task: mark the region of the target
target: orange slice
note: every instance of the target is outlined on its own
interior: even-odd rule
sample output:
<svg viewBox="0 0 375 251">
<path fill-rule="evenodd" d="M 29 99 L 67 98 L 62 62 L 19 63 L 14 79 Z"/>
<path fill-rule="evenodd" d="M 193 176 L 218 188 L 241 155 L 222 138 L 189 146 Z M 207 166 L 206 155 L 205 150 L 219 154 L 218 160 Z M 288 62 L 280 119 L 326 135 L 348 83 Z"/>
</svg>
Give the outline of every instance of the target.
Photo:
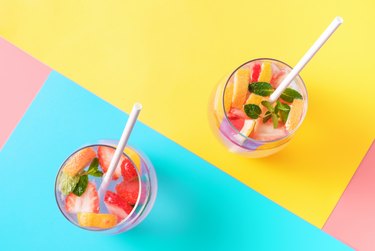
<svg viewBox="0 0 375 251">
<path fill-rule="evenodd" d="M 294 99 L 292 104 L 290 106 L 290 110 L 288 118 L 285 125 L 287 130 L 290 131 L 294 130 L 298 125 L 301 118 L 303 112 L 304 102 L 302 99 Z"/>
<path fill-rule="evenodd" d="M 62 171 L 72 177 L 76 175 L 88 165 L 96 156 L 96 152 L 90 147 L 81 150 L 77 152 L 67 160 Z"/>
<path fill-rule="evenodd" d="M 113 227 L 117 224 L 117 218 L 115 215 L 111 214 L 105 214 L 89 213 L 83 212 L 85 213 L 77 213 L 78 224 L 83 227 L 89 227 L 100 228 L 105 229 Z"/>
<path fill-rule="evenodd" d="M 230 108 L 232 103 L 233 92 L 233 88 L 234 84 L 231 82 L 229 82 L 226 87 L 224 91 L 224 105 L 225 113 L 229 113 Z"/>
<path fill-rule="evenodd" d="M 248 90 L 248 86 L 250 77 L 250 73 L 248 69 L 240 69 L 235 72 L 234 79 L 233 93 L 232 100 L 232 105 L 233 107 L 241 109 L 246 99 L 247 94 Z"/>
<path fill-rule="evenodd" d="M 265 82 L 270 83 L 271 78 L 272 76 L 272 72 L 271 63 L 269 62 L 264 62 L 262 63 L 261 72 L 258 81 L 259 82 Z"/>
</svg>

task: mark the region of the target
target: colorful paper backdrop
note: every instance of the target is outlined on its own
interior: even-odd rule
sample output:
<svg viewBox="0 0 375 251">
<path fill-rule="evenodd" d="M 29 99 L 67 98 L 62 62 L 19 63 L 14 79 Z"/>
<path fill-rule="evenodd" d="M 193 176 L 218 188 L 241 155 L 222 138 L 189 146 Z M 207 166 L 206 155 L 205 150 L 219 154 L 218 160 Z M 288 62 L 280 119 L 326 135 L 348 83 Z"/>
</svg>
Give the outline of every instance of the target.
<svg viewBox="0 0 375 251">
<path fill-rule="evenodd" d="M 375 83 L 373 66 L 375 35 L 373 31 L 375 2 L 371 0 L 355 1 L 275 1 L 174 1 L 170 0 L 152 1 L 10 1 L 1 0 L 0 5 L 0 34 L 7 39 L 58 71 L 66 75 L 123 110 L 128 111 L 134 101 L 141 101 L 145 107 L 141 120 L 145 123 L 289 210 L 317 226 L 322 227 L 374 138 L 375 116 L 373 116 Z M 301 74 L 309 90 L 309 110 L 306 120 L 291 144 L 279 154 L 265 159 L 247 159 L 230 154 L 218 142 L 210 131 L 207 120 L 207 108 L 211 92 L 221 77 L 245 61 L 259 57 L 273 57 L 294 65 L 335 15 L 341 15 L 345 21 L 343 25 Z"/>
</svg>

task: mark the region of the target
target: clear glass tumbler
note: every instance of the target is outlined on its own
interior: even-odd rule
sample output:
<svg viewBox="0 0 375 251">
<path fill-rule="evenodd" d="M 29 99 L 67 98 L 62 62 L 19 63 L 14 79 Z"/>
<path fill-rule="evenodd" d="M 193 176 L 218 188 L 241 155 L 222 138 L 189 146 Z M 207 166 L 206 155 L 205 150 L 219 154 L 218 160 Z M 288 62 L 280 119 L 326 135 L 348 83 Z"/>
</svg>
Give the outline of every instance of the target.
<svg viewBox="0 0 375 251">
<path fill-rule="evenodd" d="M 285 76 L 293 69 L 285 63 L 275 59 L 267 58 L 259 58 L 247 62 L 243 64 L 221 80 L 212 95 L 209 107 L 209 120 L 212 128 L 221 142 L 227 147 L 229 151 L 250 157 L 264 157 L 276 153 L 286 146 L 300 126 L 306 115 L 308 103 L 308 97 L 306 88 L 302 79 L 299 75 L 294 79 L 289 88 L 298 92 L 301 96 L 296 102 L 281 100 L 281 103 L 289 107 L 295 114 L 298 100 L 299 112 L 292 126 L 288 127 L 289 122 L 283 123 L 279 117 L 278 128 L 272 129 L 271 120 L 263 124 L 263 118 L 266 111 L 261 102 L 268 98 L 255 95 L 251 96 L 250 87 L 241 93 L 241 88 L 237 86 L 233 87 L 233 83 L 243 76 L 247 79 L 249 85 L 256 82 L 266 82 L 272 86 L 273 90 L 277 87 Z M 244 106 L 248 103 L 255 103 L 262 109 L 262 115 L 253 121 L 244 113 Z M 246 125 L 254 128 L 250 134 L 244 133 Z M 243 98 L 245 103 L 238 105 L 238 97 Z M 248 125 L 242 121 L 249 122 Z"/>
<path fill-rule="evenodd" d="M 96 144 L 87 145 L 79 149 L 70 155 L 62 164 L 57 175 L 55 186 L 55 195 L 58 206 L 63 215 L 72 223 L 77 226 L 87 230 L 96 231 L 113 234 L 124 232 L 136 226 L 148 215 L 152 208 L 157 195 L 157 180 L 155 171 L 153 166 L 146 156 L 133 148 L 129 146 L 126 147 L 106 192 L 104 198 L 99 198 L 97 191 L 101 183 L 103 175 L 106 171 L 112 158 L 117 142 L 115 141 L 103 141 Z"/>
</svg>

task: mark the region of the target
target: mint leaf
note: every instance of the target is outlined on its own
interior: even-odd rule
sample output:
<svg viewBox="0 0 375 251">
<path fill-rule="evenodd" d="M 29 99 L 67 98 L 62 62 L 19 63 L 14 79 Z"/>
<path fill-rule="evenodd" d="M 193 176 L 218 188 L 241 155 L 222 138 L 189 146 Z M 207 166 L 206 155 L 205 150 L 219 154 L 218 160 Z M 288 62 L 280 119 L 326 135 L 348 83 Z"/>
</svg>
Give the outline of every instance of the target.
<svg viewBox="0 0 375 251">
<path fill-rule="evenodd" d="M 253 119 L 257 119 L 261 113 L 261 110 L 259 106 L 254 104 L 247 104 L 244 106 L 244 110 L 247 116 Z"/>
<path fill-rule="evenodd" d="M 87 187 L 88 183 L 88 175 L 83 175 L 79 177 L 79 180 L 74 190 L 73 191 L 74 194 L 78 196 L 81 196 L 85 191 Z"/>
<path fill-rule="evenodd" d="M 261 104 L 267 108 L 270 113 L 274 113 L 275 109 L 274 111 L 274 108 L 270 102 L 265 100 L 266 101 L 262 101 Z"/>
<path fill-rule="evenodd" d="M 271 113 L 271 116 L 273 124 L 274 129 L 276 129 L 278 126 L 278 117 L 276 113 Z"/>
<path fill-rule="evenodd" d="M 280 117 L 283 123 L 285 124 L 288 118 L 288 117 L 290 110 L 290 106 L 287 104 L 282 104 L 281 102 L 282 106 L 283 109 L 281 109 L 279 108 L 280 111 L 279 112 Z"/>
<path fill-rule="evenodd" d="M 97 171 L 89 174 L 92 176 L 99 177 L 101 177 L 103 176 L 103 173 L 100 171 Z"/>
<path fill-rule="evenodd" d="M 274 113 L 277 114 L 278 114 L 279 110 L 279 103 L 280 103 L 277 99 L 277 102 L 274 108 Z"/>
<path fill-rule="evenodd" d="M 81 172 L 80 175 L 81 176 L 85 175 L 89 175 L 97 177 L 102 177 L 103 175 L 103 173 L 102 172 L 98 170 L 99 163 L 98 158 L 94 158 L 89 167 L 88 171 Z"/>
<path fill-rule="evenodd" d="M 250 84 L 249 83 L 248 89 L 249 91 L 261 96 L 265 97 L 268 96 L 273 93 L 274 90 L 270 83 L 264 82 L 255 82 Z"/>
<path fill-rule="evenodd" d="M 289 105 L 287 104 L 282 103 L 279 101 L 277 101 L 277 104 L 275 108 L 275 113 L 276 111 L 276 107 L 277 109 L 277 111 L 289 111 L 290 109 Z"/>
<path fill-rule="evenodd" d="M 302 99 L 302 95 L 297 91 L 293 89 L 289 88 L 286 88 L 284 92 L 281 94 L 280 98 L 287 102 L 291 103 L 295 99 Z"/>
<path fill-rule="evenodd" d="M 94 158 L 91 163 L 89 167 L 88 172 L 90 172 L 90 170 L 96 170 L 94 171 L 98 170 L 98 167 L 99 163 L 98 158 Z"/>
<path fill-rule="evenodd" d="M 265 116 L 263 118 L 263 123 L 265 123 L 271 118 L 271 114 L 268 110 L 265 114 Z"/>
<path fill-rule="evenodd" d="M 78 176 L 74 176 L 72 177 L 64 172 L 61 172 L 61 173 L 58 178 L 57 185 L 58 183 L 58 190 L 60 190 L 62 194 L 67 195 L 74 190 L 76 186 L 79 181 L 80 177 Z"/>
</svg>

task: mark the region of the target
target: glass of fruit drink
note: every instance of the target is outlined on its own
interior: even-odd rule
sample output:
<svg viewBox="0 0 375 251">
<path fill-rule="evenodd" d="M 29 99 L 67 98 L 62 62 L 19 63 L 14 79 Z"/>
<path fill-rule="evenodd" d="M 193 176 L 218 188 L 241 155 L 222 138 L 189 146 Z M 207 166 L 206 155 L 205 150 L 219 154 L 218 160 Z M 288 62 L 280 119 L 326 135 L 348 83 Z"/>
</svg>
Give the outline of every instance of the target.
<svg viewBox="0 0 375 251">
<path fill-rule="evenodd" d="M 218 137 L 227 147 L 230 151 L 252 157 L 263 157 L 275 153 L 283 148 L 292 137 L 301 124 L 306 114 L 308 100 L 306 88 L 303 81 L 299 75 L 298 75 L 275 103 L 271 103 L 267 100 L 284 78 L 291 70 L 290 66 L 278 60 L 267 58 L 261 58 L 249 61 L 240 66 L 228 76 L 223 79 L 219 84 L 213 96 L 209 112 L 211 124 Z"/>
<path fill-rule="evenodd" d="M 148 215 L 155 201 L 157 190 L 157 181 L 155 172 L 153 167 L 149 160 L 142 154 L 131 147 L 126 147 L 114 172 L 110 183 L 105 193 L 103 198 L 99 198 L 97 190 L 101 184 L 103 175 L 107 171 L 116 148 L 116 144 L 106 141 L 106 142 L 86 146 L 79 149 L 68 157 L 61 166 L 56 179 L 55 188 L 55 194 L 57 203 L 59 208 L 65 217 L 72 223 L 84 229 L 112 233 L 120 233 L 128 230 L 134 227 L 138 224 Z"/>
</svg>

